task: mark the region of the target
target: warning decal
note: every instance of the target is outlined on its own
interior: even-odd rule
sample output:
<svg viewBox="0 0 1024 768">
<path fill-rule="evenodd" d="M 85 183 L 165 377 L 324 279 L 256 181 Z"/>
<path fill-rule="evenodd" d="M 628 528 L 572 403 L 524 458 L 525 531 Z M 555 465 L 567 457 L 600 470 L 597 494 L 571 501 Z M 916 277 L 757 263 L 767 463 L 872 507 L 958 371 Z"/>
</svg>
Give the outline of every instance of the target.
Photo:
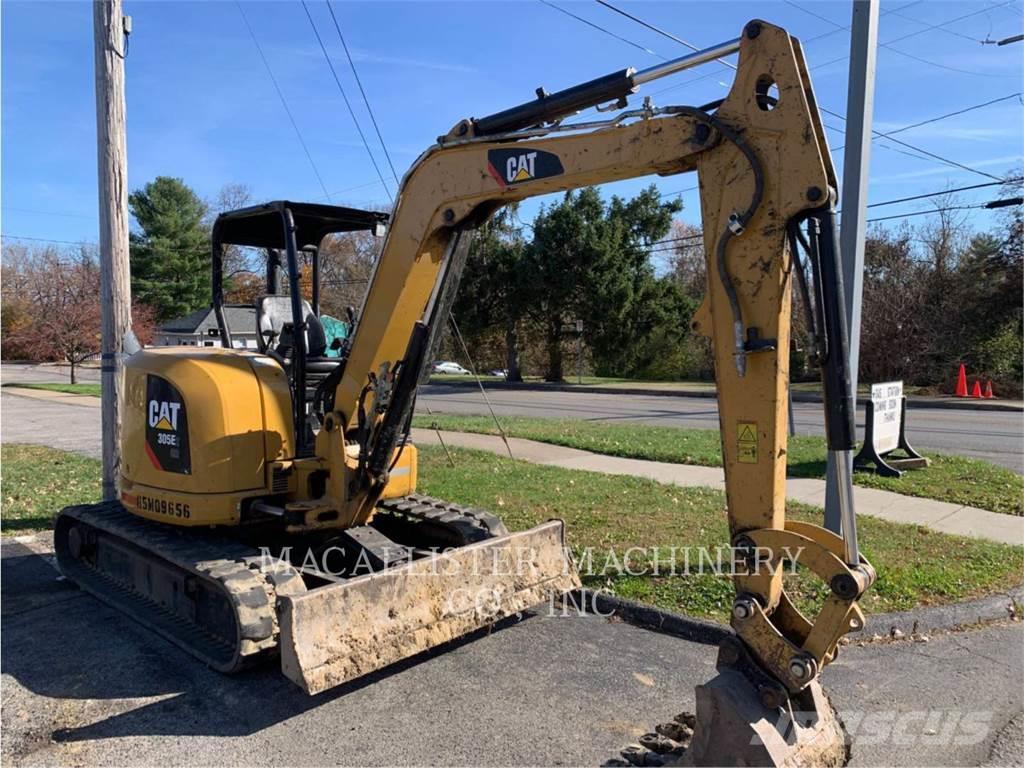
<svg viewBox="0 0 1024 768">
<path fill-rule="evenodd" d="M 758 461 L 758 437 L 757 424 L 754 422 L 738 422 L 737 427 L 737 459 L 739 463 L 756 464 Z"/>
</svg>

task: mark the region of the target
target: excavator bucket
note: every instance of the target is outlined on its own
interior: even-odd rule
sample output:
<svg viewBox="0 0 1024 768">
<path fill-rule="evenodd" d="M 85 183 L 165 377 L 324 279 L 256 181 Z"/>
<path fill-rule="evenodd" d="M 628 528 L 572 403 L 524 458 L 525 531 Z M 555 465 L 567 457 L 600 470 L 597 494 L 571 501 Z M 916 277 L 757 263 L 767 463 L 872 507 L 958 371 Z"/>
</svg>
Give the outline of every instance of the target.
<svg viewBox="0 0 1024 768">
<path fill-rule="evenodd" d="M 529 530 L 493 538 L 410 562 L 406 564 L 280 599 L 280 652 L 283 673 L 310 694 L 316 694 L 466 634 L 580 587 L 579 577 L 564 542 L 563 522 L 551 521 Z"/>
<path fill-rule="evenodd" d="M 774 768 L 838 768 L 847 764 L 850 754 L 843 724 L 818 681 L 813 681 L 801 694 L 798 701 L 789 702 L 788 706 L 767 706 L 743 674 L 724 668 L 715 678 L 696 690 L 696 722 L 690 746 L 677 765 L 685 766 L 712 766 L 727 765 L 770 766 Z"/>
</svg>

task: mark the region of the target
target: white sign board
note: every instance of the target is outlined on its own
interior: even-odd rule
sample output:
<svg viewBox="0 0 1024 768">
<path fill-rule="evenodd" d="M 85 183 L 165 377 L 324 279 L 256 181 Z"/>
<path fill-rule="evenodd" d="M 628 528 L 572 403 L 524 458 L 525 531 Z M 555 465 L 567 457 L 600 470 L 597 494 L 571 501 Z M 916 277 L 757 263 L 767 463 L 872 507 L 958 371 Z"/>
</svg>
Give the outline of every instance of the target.
<svg viewBox="0 0 1024 768">
<path fill-rule="evenodd" d="M 873 405 L 873 441 L 876 452 L 880 455 L 896 449 L 899 443 L 901 411 L 903 392 L 903 381 L 894 381 L 875 384 L 871 386 L 871 398 Z"/>
</svg>

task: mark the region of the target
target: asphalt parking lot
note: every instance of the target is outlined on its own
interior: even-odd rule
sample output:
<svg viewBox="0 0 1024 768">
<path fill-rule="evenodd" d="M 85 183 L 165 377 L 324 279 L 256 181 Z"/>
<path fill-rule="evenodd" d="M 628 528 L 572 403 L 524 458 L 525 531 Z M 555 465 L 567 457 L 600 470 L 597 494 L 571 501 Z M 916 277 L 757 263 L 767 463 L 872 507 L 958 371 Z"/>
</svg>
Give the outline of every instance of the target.
<svg viewBox="0 0 1024 768">
<path fill-rule="evenodd" d="M 694 705 L 693 686 L 713 675 L 714 648 L 594 616 L 569 618 L 531 615 L 310 699 L 268 666 L 230 679 L 213 672 L 156 636 L 57 577 L 47 560 L 14 539 L 0 545 L 2 604 L 3 762 L 21 765 L 600 765 L 653 726 Z M 980 765 L 998 748 L 1005 755 L 1020 755 L 1019 728 L 1010 720 L 1021 712 L 1024 687 L 1024 626 L 1018 623 L 932 637 L 929 643 L 905 642 L 848 647 L 825 674 L 825 683 L 843 715 L 860 730 L 854 745 L 854 765 Z"/>
</svg>

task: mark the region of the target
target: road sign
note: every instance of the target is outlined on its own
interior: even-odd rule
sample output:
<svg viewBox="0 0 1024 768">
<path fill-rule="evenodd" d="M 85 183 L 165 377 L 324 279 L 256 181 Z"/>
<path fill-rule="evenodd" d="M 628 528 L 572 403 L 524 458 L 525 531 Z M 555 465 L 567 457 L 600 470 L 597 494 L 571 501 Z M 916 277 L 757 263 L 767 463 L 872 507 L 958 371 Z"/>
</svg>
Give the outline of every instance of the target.
<svg viewBox="0 0 1024 768">
<path fill-rule="evenodd" d="M 920 455 L 910 446 L 905 434 L 906 404 L 902 381 L 892 381 L 872 385 L 871 398 L 867 405 L 866 414 L 865 440 L 861 450 L 854 459 L 854 465 L 857 469 L 874 463 L 877 473 L 883 476 L 900 477 L 903 469 L 928 467 L 928 459 Z M 905 451 L 906 457 L 894 457 L 889 454 L 898 449 Z"/>
<path fill-rule="evenodd" d="M 873 384 L 871 388 L 872 415 L 873 427 L 872 431 L 875 450 L 881 454 L 895 450 L 899 445 L 901 419 L 901 407 L 903 395 L 903 381 L 893 381 L 879 384 Z"/>
</svg>

